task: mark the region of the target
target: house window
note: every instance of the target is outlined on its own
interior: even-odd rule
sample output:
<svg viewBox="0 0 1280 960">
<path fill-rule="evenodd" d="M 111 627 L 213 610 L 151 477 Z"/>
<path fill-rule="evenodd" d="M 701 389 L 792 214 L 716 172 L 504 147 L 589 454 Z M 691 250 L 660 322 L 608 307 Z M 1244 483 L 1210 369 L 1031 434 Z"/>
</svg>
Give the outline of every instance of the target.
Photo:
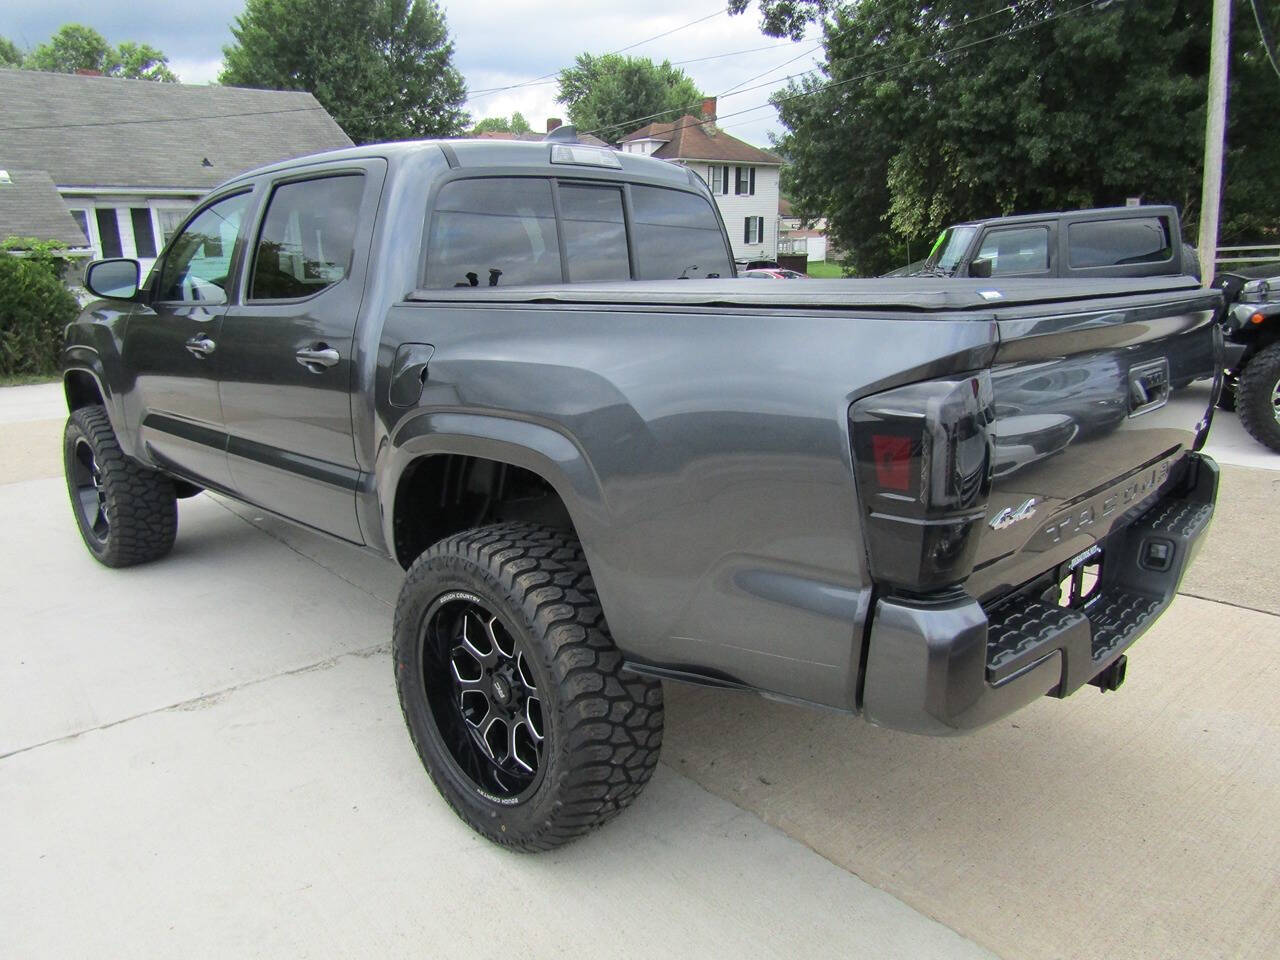
<svg viewBox="0 0 1280 960">
<path fill-rule="evenodd" d="M 739 166 L 735 168 L 735 193 L 738 195 L 755 195 L 756 168 L 752 167 Z"/>
<path fill-rule="evenodd" d="M 82 209 L 71 209 L 69 212 L 80 228 L 84 235 L 88 244 L 92 245 L 92 236 L 89 225 L 87 211 Z"/>
<path fill-rule="evenodd" d="M 95 214 L 103 258 L 118 258 L 123 256 L 123 250 L 120 232 L 115 208 L 96 208 Z"/>
<path fill-rule="evenodd" d="M 764 243 L 764 218 L 759 216 L 749 216 L 744 219 L 744 243 L 751 244 Z"/>
<path fill-rule="evenodd" d="M 714 165 L 710 167 L 711 183 L 711 193 L 718 195 L 724 195 L 728 193 L 729 177 L 729 167 L 726 165 Z"/>
<path fill-rule="evenodd" d="M 150 208 L 130 208 L 130 215 L 136 255 L 140 258 L 154 258 L 157 254 L 157 250 Z"/>
</svg>

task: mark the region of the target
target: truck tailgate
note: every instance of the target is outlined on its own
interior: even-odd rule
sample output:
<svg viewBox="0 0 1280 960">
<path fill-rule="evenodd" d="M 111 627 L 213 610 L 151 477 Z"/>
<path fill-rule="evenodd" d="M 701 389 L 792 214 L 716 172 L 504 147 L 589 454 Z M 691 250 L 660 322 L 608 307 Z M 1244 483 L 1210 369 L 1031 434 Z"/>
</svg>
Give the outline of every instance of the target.
<svg viewBox="0 0 1280 960">
<path fill-rule="evenodd" d="M 1210 423 L 1221 345 L 1215 314 L 1219 302 L 1215 291 L 1185 289 L 1176 293 L 1146 294 L 1073 303 L 1067 313 L 1045 316 L 1043 307 L 1018 306 L 998 315 L 999 343 L 992 370 L 995 407 L 994 473 L 987 521 L 982 526 L 975 568 L 965 587 L 976 599 L 988 601 L 1073 558 L 1083 559 L 1109 531 L 1138 515 L 1175 481 L 1185 453 L 1201 444 Z"/>
</svg>

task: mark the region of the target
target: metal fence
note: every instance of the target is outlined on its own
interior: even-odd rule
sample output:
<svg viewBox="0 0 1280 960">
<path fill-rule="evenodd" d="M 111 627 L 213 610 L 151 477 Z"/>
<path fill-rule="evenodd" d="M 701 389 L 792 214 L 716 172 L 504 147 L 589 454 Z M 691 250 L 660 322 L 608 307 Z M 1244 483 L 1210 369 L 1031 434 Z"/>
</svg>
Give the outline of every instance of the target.
<svg viewBox="0 0 1280 960">
<path fill-rule="evenodd" d="M 1271 262 L 1280 263 L 1280 245 L 1255 245 L 1251 246 L 1240 246 L 1218 247 L 1216 253 L 1215 264 L 1219 266 L 1226 265 L 1238 265 L 1259 264 Z"/>
</svg>

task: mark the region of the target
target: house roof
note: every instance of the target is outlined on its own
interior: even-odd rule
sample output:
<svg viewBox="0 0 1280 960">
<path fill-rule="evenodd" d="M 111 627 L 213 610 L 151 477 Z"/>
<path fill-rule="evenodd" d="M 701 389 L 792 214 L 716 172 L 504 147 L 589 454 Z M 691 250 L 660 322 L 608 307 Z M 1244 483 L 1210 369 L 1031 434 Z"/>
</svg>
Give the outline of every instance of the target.
<svg viewBox="0 0 1280 960">
<path fill-rule="evenodd" d="M 793 208 L 791 203 L 787 198 L 779 196 L 779 215 L 782 217 L 789 218 L 793 216 Z"/>
<path fill-rule="evenodd" d="M 246 169 L 298 156 L 353 144 L 310 93 L 178 84 L 22 70 L 0 70 L 0 168 L 43 169 L 58 186 L 187 188 L 199 193 Z"/>
<path fill-rule="evenodd" d="M 8 183 L 0 176 L 0 239 L 11 237 L 33 237 L 37 239 L 58 241 L 73 247 L 85 247 L 89 243 L 77 222 L 72 218 L 51 177 L 44 171 L 8 169 Z"/>
<path fill-rule="evenodd" d="M 703 160 L 764 165 L 781 165 L 784 161 L 777 155 L 751 145 L 721 131 L 709 120 L 700 120 L 690 115 L 686 115 L 677 121 L 666 123 L 651 123 L 622 138 L 622 142 L 647 139 L 666 141 L 650 155 L 663 159 L 676 160 Z"/>
</svg>

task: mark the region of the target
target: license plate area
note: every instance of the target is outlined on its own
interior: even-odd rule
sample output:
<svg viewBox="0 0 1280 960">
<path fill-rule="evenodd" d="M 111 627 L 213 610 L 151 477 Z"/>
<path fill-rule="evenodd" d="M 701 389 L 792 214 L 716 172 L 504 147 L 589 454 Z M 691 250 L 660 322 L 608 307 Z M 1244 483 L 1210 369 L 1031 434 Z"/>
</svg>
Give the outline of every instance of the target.
<svg viewBox="0 0 1280 960">
<path fill-rule="evenodd" d="M 1098 596 L 1101 589 L 1104 552 L 1100 545 L 1094 545 L 1059 566 L 1057 573 L 1057 606 L 1078 610 L 1082 609 Z"/>
</svg>

